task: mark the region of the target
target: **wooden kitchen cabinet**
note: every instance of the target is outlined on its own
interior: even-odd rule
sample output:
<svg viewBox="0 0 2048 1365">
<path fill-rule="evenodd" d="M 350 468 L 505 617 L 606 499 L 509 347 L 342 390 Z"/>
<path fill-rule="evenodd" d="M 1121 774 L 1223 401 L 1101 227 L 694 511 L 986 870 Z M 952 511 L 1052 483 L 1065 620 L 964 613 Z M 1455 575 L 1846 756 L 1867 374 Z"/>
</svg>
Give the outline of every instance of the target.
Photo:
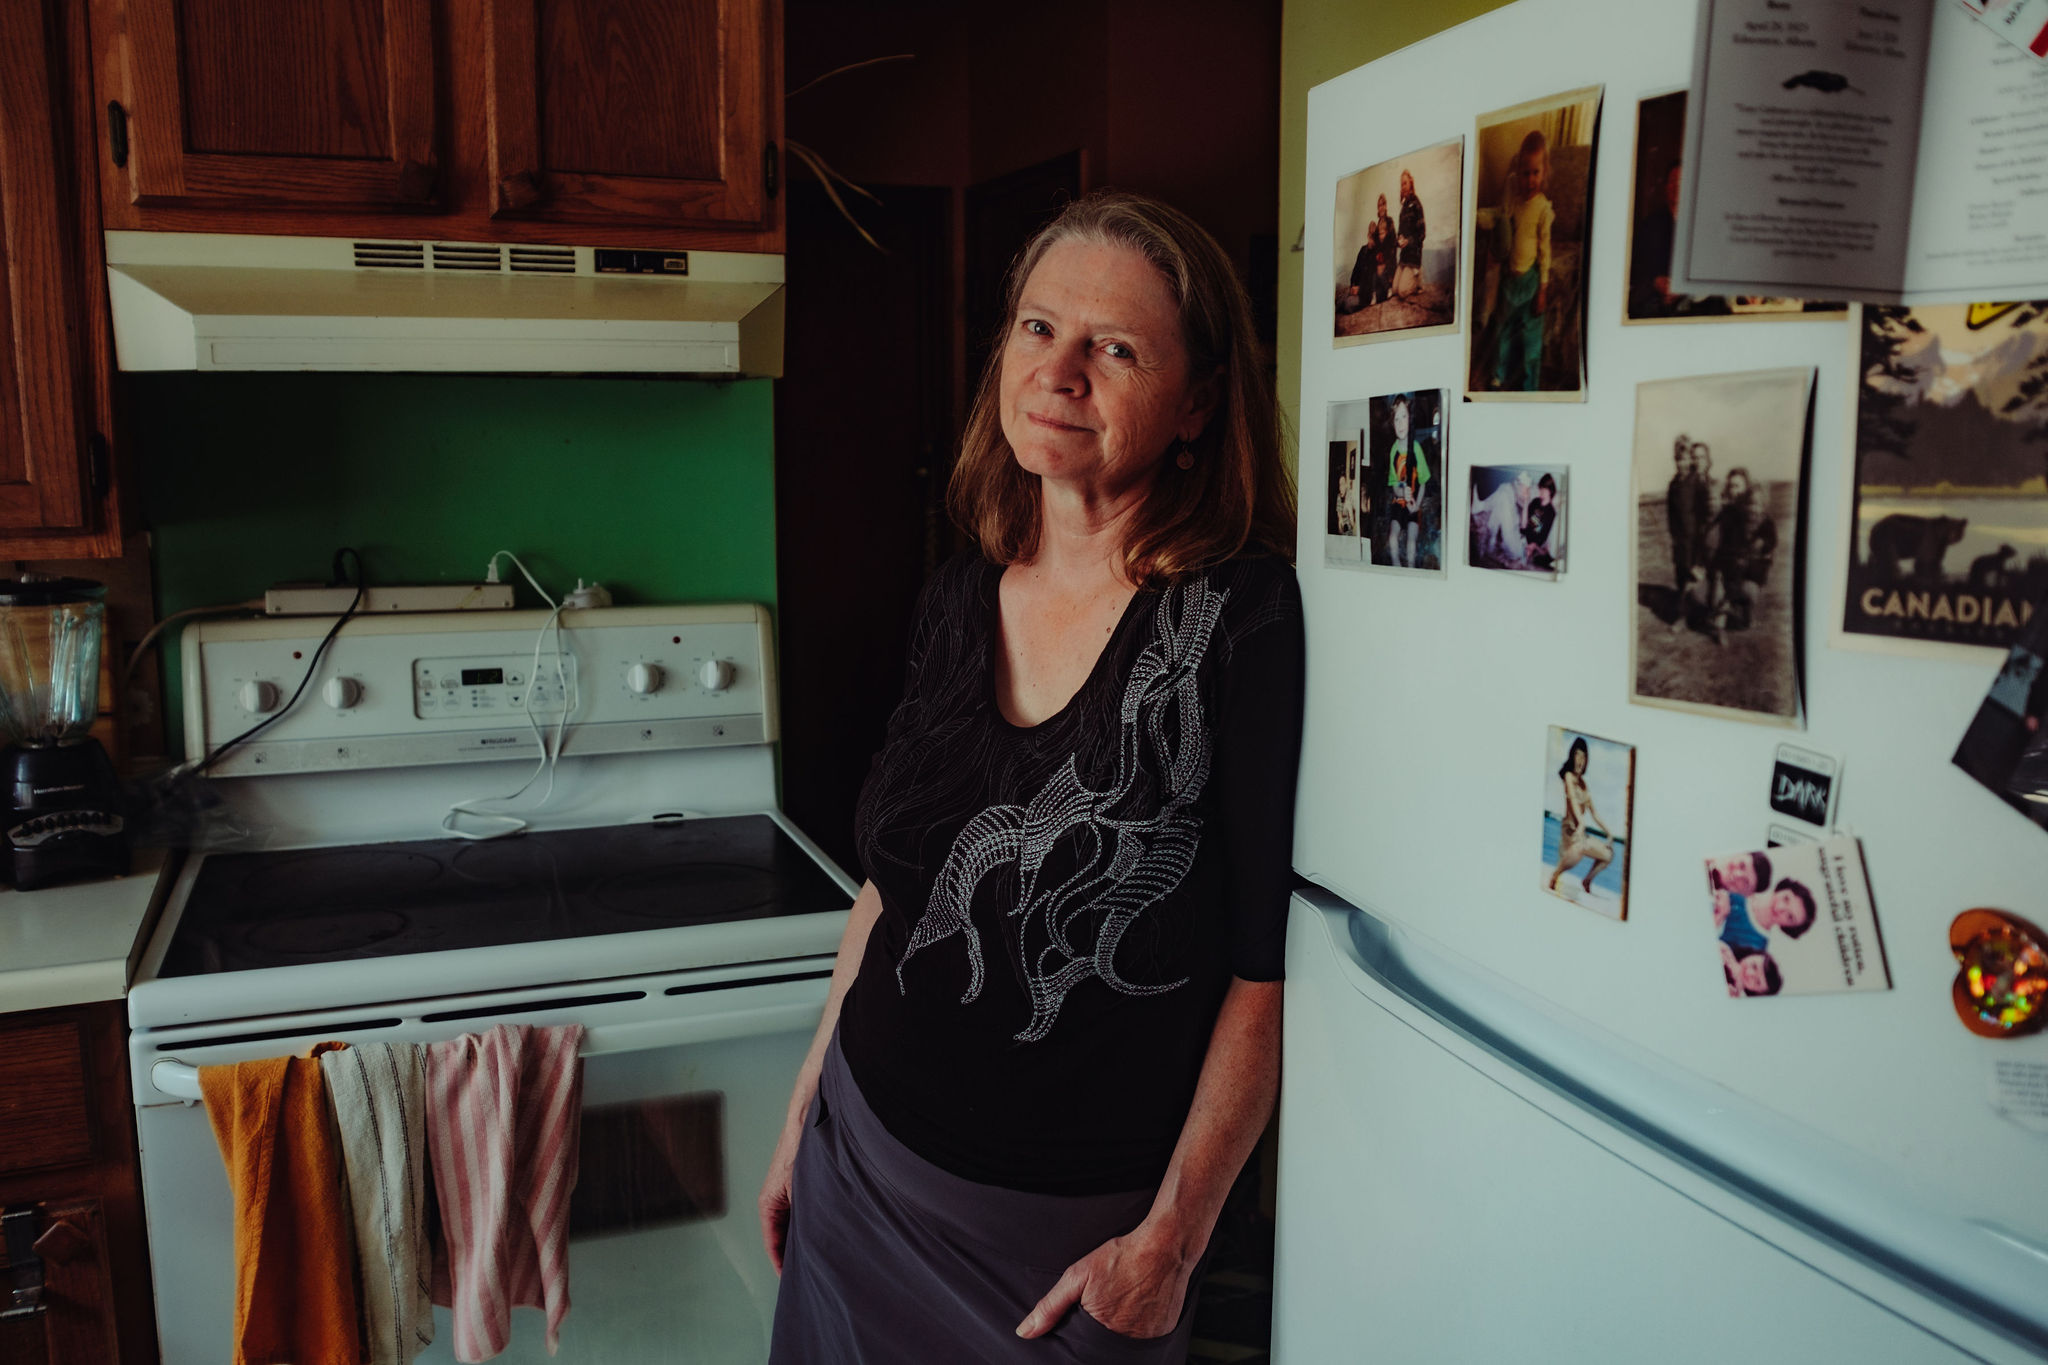
<svg viewBox="0 0 2048 1365">
<path fill-rule="evenodd" d="M 778 0 L 266 0 L 90 0 L 104 226 L 117 229 L 665 247 L 780 252 L 784 241 L 779 200 L 782 80 Z"/>
<path fill-rule="evenodd" d="M 0 1360 L 32 1365 L 145 1365 L 156 1360 L 156 1343 L 139 1185 L 138 1158 L 126 1061 L 124 1005 L 120 1000 L 0 1016 L 0 1230 L 0 1280 L 0 1315 L 9 1309 L 23 1262 L 43 1289 L 34 1312 L 0 1319 Z"/>
<path fill-rule="evenodd" d="M 86 39 L 83 12 L 63 0 L 0 0 L 0 558 L 90 557 L 121 553 L 112 464 L 111 360 L 96 205 L 90 184 L 90 116 L 86 111 Z"/>
</svg>

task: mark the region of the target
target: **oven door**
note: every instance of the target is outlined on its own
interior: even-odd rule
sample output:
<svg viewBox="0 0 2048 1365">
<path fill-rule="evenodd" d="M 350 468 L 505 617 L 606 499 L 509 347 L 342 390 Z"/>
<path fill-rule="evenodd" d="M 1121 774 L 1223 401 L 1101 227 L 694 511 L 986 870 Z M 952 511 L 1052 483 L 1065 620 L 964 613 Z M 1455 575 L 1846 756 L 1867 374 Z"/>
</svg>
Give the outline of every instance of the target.
<svg viewBox="0 0 2048 1365">
<path fill-rule="evenodd" d="M 754 1202 L 783 1122 L 792 1085 L 822 1012 L 833 959 L 824 957 L 536 991 L 135 1033 L 131 1042 L 159 1331 L 164 1365 L 214 1365 L 232 1359 L 233 1203 L 204 1107 L 172 1098 L 192 1087 L 190 1067 L 301 1052 L 318 1040 L 434 1042 L 501 1023 L 586 1024 L 581 1158 L 570 1223 L 570 1310 L 555 1357 L 546 1353 L 541 1312 L 515 1308 L 511 1346 L 498 1360 L 563 1365 L 630 1365 L 686 1359 L 701 1365 L 758 1365 L 766 1359 L 778 1280 L 761 1244 Z M 421 1361 L 453 1361 L 447 1310 L 436 1309 L 436 1339 Z"/>
</svg>

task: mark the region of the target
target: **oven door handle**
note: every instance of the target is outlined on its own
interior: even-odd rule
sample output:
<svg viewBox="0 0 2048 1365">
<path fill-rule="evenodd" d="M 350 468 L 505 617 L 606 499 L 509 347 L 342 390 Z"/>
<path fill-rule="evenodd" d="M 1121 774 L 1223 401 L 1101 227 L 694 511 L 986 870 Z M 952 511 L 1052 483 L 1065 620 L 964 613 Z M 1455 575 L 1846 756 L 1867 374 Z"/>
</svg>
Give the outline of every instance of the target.
<svg viewBox="0 0 2048 1365">
<path fill-rule="evenodd" d="M 581 1050 L 582 1057 L 640 1052 L 662 1048 L 714 1042 L 815 1027 L 822 1016 L 823 1001 L 785 1003 L 730 1010 L 689 1017 L 605 1025 L 587 1030 Z M 170 1099 L 192 1102 L 202 1099 L 198 1067 L 172 1058 L 161 1058 L 152 1064 L 149 1077 L 155 1090 Z"/>
</svg>

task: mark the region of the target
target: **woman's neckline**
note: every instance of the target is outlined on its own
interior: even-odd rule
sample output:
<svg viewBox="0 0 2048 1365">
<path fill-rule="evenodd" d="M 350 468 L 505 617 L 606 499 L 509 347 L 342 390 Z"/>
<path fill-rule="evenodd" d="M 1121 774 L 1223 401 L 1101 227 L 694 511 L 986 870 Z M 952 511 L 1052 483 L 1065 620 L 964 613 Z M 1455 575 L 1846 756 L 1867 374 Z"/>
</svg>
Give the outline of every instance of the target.
<svg viewBox="0 0 2048 1365">
<path fill-rule="evenodd" d="M 1019 734 L 1037 733 L 1064 719 L 1097 684 L 1115 648 L 1133 619 L 1140 601 L 1151 595 L 1143 586 L 1135 589 L 1125 603 L 1116 623 L 1101 646 L 1089 671 L 1080 684 L 1062 705 L 1035 723 L 1023 724 L 1011 720 L 1003 709 L 997 687 L 998 652 L 1002 647 L 1000 608 L 1000 583 L 1007 566 L 984 559 L 989 571 L 984 581 L 982 596 L 987 638 L 985 644 L 985 700 L 997 723 L 1006 730 Z"/>
</svg>

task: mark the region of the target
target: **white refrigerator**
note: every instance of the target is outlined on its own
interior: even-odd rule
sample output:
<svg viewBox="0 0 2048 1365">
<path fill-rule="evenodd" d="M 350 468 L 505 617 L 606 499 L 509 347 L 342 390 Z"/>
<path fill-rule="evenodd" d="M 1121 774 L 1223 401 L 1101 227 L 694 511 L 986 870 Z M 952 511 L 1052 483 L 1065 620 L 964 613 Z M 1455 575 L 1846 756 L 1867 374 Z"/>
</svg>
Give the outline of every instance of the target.
<svg viewBox="0 0 2048 1365">
<path fill-rule="evenodd" d="M 1309 634 L 1306 727 L 1294 863 L 1310 884 L 1290 909 L 1273 1356 L 1278 1362 L 2033 1361 L 2048 1359 L 2048 1124 L 2029 1119 L 2022 1078 L 2048 1068 L 2048 1033 L 1993 1041 L 1965 1030 L 1951 1006 L 1950 920 L 1977 906 L 2048 922 L 2048 837 L 1950 763 L 1999 663 L 1986 652 L 1917 657 L 1836 647 L 1829 634 L 1843 594 L 1854 314 L 1847 320 L 1623 327 L 1636 101 L 1687 83 L 1696 14 L 1691 0 L 1524 0 L 1313 89 L 1308 99 L 1299 571 Z M 1355 248 L 1333 242 L 1338 179 L 1455 137 L 1465 138 L 1463 255 L 1470 250 L 1475 115 L 1585 86 L 1605 86 L 1592 192 L 1584 402 L 1460 403 L 1465 338 L 1449 333 L 1335 346 L 1335 299 Z M 1815 372 L 1799 583 L 1803 722 L 1789 729 L 1630 704 L 1632 449 L 1639 382 L 1794 366 Z M 1860 836 L 1891 984 L 1869 992 L 1731 999 L 1717 957 L 1702 860 L 1763 844 L 1776 747 L 1788 740 L 1841 761 L 1837 827 Z M 1374 572 L 1326 558 L 1324 424 L 1329 405 L 1437 387 L 1447 391 L 1443 577 Z M 1548 728 L 1556 725 L 1635 746 L 1628 916 L 1619 921 L 1547 894 L 1539 883 Z M 1465 564 L 1466 468 L 1471 464 L 1569 464 L 1569 559 L 1557 581 L 1525 581 Z"/>
</svg>

